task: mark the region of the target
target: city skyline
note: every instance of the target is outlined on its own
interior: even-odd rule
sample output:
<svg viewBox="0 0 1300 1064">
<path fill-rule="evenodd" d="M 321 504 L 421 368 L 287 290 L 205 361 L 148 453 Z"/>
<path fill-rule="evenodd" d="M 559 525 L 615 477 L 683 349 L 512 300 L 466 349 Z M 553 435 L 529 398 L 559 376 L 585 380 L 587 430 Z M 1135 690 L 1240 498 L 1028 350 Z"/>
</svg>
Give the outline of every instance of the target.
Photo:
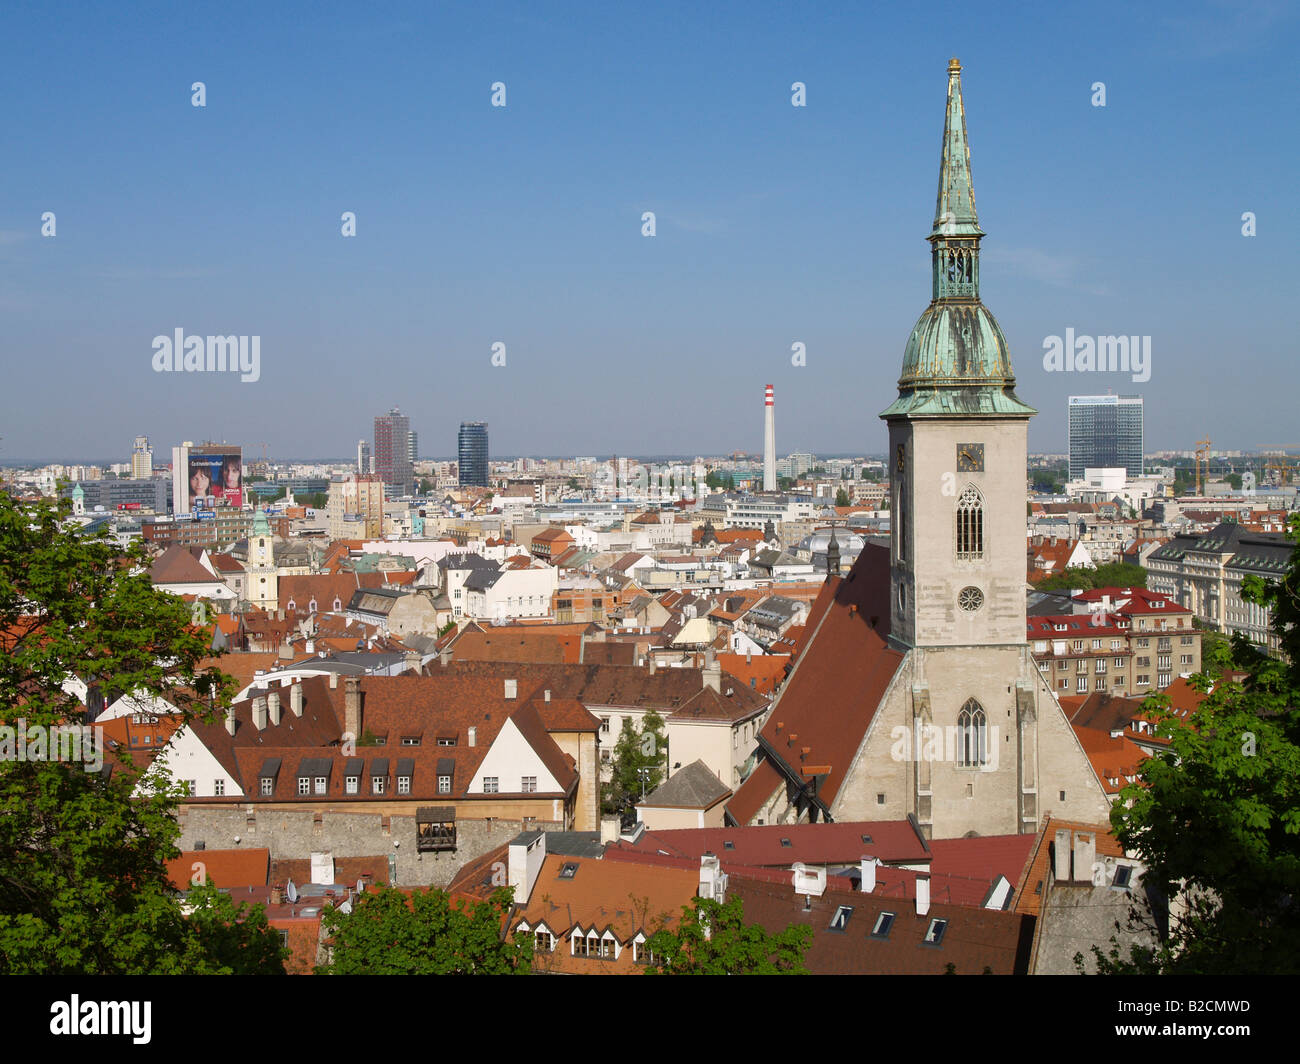
<svg viewBox="0 0 1300 1064">
<path fill-rule="evenodd" d="M 676 15 L 686 34 L 598 13 L 581 26 L 506 4 L 510 33 L 494 36 L 487 15 L 401 6 L 381 25 L 326 17 L 306 26 L 275 12 L 251 35 L 239 16 L 222 30 L 187 16 L 160 18 L 156 39 L 180 64 L 162 76 L 105 13 L 85 12 L 86 32 L 49 53 L 19 42 L 49 40 L 41 12 L 19 12 L 3 54 L 16 131 L 31 145 L 5 175 L 0 252 L 12 364 L 0 462 L 114 455 L 141 430 L 160 442 L 211 436 L 286 453 L 341 454 L 397 392 L 432 453 L 451 453 L 462 410 L 498 424 L 500 453 L 639 453 L 756 451 L 751 374 L 781 389 L 785 445 L 830 453 L 882 452 L 885 434 L 861 413 L 890 394 L 926 273 L 918 259 L 936 158 L 933 71 L 960 52 L 974 136 L 988 149 L 975 168 L 981 206 L 1002 222 L 986 244 L 982 284 L 998 306 L 1024 399 L 1042 411 L 1060 411 L 1068 394 L 1141 391 L 1149 449 L 1185 449 L 1206 434 L 1225 450 L 1269 445 L 1290 414 L 1283 389 L 1204 388 L 1236 349 L 1259 379 L 1287 372 L 1288 342 L 1264 311 L 1289 299 L 1284 256 L 1297 233 L 1284 190 L 1295 152 L 1281 129 L 1294 14 L 1276 9 L 1101 9 L 1084 25 L 1062 11 L 1009 27 L 953 5 L 936 40 L 925 12 L 769 13 L 737 32 L 684 7 Z M 260 366 L 246 375 L 154 372 L 150 341 L 175 331 L 260 339 Z M 1052 339 L 1080 337 L 1149 340 L 1144 373 L 1047 369 Z M 659 375 L 687 380 L 711 414 L 680 427 L 660 417 L 627 423 L 626 399 Z M 179 187 L 136 166 L 135 139 L 161 154 L 206 159 Z M 1030 426 L 1031 452 L 1067 450 L 1065 418 L 1050 414 Z M 1023 61 L 1069 35 L 1075 57 L 1040 67 Z M 580 420 L 549 417 L 580 381 L 588 409 Z M 297 115 L 291 132 L 260 106 L 269 93 Z M 280 404 L 285 388 L 317 416 L 299 425 Z M 1170 184 L 1169 159 L 1185 159 L 1194 117 L 1193 162 Z M 440 65 L 436 83 L 415 59 L 432 45 Z M 90 185 L 69 179 L 90 158 L 100 178 Z M 132 135 L 108 142 L 99 130 L 111 118 Z M 57 236 L 40 236 L 45 211 L 57 215 Z M 205 107 L 192 107 L 192 82 L 205 83 Z M 492 107 L 491 85 L 507 87 L 506 107 Z M 311 54 L 331 54 L 328 83 Z M 88 102 L 87 78 L 110 88 Z M 806 86 L 806 107 L 792 106 L 795 84 Z M 1245 212 L 1257 219 L 1257 236 L 1243 236 Z M 388 160 L 376 173 L 355 156 Z"/>
</svg>

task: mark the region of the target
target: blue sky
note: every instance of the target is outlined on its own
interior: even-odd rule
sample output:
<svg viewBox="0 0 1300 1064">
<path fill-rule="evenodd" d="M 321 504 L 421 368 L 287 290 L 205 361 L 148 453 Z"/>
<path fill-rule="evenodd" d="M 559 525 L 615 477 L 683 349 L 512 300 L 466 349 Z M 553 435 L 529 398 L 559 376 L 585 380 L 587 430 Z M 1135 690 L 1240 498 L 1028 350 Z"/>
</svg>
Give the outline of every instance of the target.
<svg viewBox="0 0 1300 1064">
<path fill-rule="evenodd" d="M 125 460 L 137 432 L 163 451 L 182 439 L 219 439 L 282 456 L 346 456 L 392 404 L 409 414 L 424 455 L 452 455 L 460 420 L 488 420 L 493 454 L 713 453 L 762 446 L 762 385 L 777 386 L 777 451 L 880 452 L 907 335 L 929 300 L 929 249 L 949 56 L 960 56 L 983 244 L 982 295 L 1009 339 L 1021 397 L 1041 411 L 1030 425 L 1031 450 L 1065 451 L 1066 396 L 1111 391 L 1146 396 L 1147 448 L 1188 447 L 1208 433 L 1217 449 L 1300 442 L 1296 377 L 1296 210 L 1296 6 L 1287 4 L 802 4 L 790 3 L 261 5 L 9 4 L 0 45 L 0 345 L 0 460 Z M 175 331 L 261 336 L 261 380 L 152 371 L 152 338 Z M 1151 336 L 1152 377 L 1045 372 L 1043 341 L 1066 331 Z M 357 237 L 340 236 L 341 212 L 356 211 Z M 807 84 L 807 108 L 791 107 L 792 82 Z M 40 236 L 42 212 L 56 212 L 57 236 Z M 191 107 L 192 82 L 206 83 L 207 107 Z M 490 85 L 505 82 L 507 107 L 492 108 Z M 645 210 L 657 213 L 657 235 L 640 235 Z M 1257 236 L 1241 235 L 1244 211 L 1256 213 Z M 806 344 L 807 365 L 791 366 L 792 343 Z M 495 341 L 506 343 L 506 367 L 490 365 Z M 1106 83 L 1106 107 L 1091 105 L 1095 81 Z"/>
</svg>

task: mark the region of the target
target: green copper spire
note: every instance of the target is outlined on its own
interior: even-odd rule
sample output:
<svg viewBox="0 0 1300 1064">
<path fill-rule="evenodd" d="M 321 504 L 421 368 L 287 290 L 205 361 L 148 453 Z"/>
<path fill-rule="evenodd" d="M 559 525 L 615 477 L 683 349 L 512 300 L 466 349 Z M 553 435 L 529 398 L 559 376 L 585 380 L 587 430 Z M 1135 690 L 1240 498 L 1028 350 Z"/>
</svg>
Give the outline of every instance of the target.
<svg viewBox="0 0 1300 1064">
<path fill-rule="evenodd" d="M 948 94 L 936 209 L 931 239 L 943 236 L 979 237 L 984 235 L 979 227 L 974 198 L 964 107 L 960 82 L 961 64 L 953 57 L 948 66 Z"/>
<path fill-rule="evenodd" d="M 1037 412 L 1016 397 L 1014 376 L 1006 340 L 995 318 L 979 300 L 979 246 L 982 235 L 976 212 L 958 59 L 948 63 L 948 93 L 935 219 L 928 239 L 932 248 L 932 302 L 916 323 L 906 348 L 899 383 L 899 398 L 880 416 L 1031 415 Z"/>
<path fill-rule="evenodd" d="M 258 507 L 255 511 L 250 532 L 254 536 L 267 536 L 271 535 L 271 530 L 265 512 Z"/>
</svg>

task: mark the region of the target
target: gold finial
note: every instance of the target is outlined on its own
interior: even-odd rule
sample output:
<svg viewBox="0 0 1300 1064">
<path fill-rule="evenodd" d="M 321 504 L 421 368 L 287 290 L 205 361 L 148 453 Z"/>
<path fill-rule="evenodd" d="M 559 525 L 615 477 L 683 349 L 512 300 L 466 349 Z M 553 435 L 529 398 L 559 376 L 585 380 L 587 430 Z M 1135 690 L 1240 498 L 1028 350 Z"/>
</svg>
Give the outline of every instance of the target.
<svg viewBox="0 0 1300 1064">
<path fill-rule="evenodd" d="M 955 57 L 950 59 L 948 66 L 948 71 L 950 75 L 955 74 L 959 74 L 961 70 L 961 65 L 959 59 Z"/>
</svg>

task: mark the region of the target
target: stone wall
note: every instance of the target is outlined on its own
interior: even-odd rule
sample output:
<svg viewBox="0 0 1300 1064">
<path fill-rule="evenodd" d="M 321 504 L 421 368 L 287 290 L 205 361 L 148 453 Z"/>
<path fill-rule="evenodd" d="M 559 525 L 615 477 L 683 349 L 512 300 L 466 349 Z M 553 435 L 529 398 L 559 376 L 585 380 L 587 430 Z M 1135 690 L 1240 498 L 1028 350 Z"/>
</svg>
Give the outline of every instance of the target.
<svg viewBox="0 0 1300 1064">
<path fill-rule="evenodd" d="M 269 809 L 250 811 L 226 808 L 192 808 L 180 814 L 181 835 L 177 845 L 191 851 L 200 840 L 207 849 L 269 848 L 272 858 L 307 859 L 314 852 L 331 852 L 336 859 L 386 855 L 396 857 L 396 884 L 408 886 L 446 886 L 463 865 L 508 842 L 524 830 L 563 830 L 563 823 L 547 821 L 493 820 L 457 820 L 457 849 L 453 852 L 417 854 L 415 817 L 411 815 L 382 816 L 378 814 Z"/>
</svg>

